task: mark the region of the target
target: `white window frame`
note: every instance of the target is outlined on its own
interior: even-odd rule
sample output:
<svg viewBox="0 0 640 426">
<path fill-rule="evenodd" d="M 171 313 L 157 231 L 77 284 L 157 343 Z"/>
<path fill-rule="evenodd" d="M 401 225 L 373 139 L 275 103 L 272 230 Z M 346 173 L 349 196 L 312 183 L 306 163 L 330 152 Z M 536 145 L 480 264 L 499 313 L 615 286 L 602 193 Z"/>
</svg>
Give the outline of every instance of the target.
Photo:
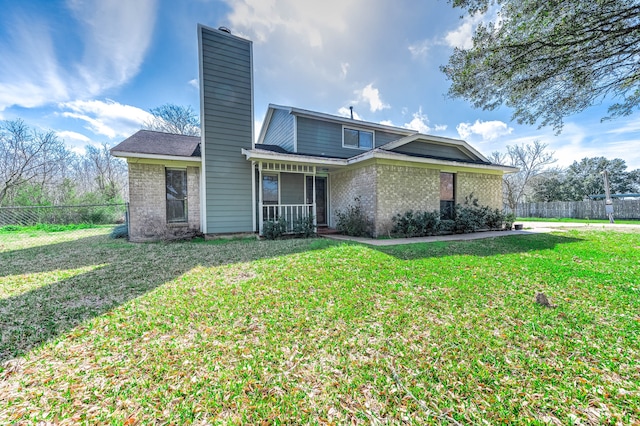
<svg viewBox="0 0 640 426">
<path fill-rule="evenodd" d="M 342 125 L 342 148 L 353 149 L 362 150 L 362 151 L 374 149 L 376 145 L 375 142 L 375 132 L 376 131 L 352 126 Z M 372 147 L 370 148 L 355 146 L 345 145 L 345 129 L 361 132 L 366 132 L 372 134 Z"/>
</svg>

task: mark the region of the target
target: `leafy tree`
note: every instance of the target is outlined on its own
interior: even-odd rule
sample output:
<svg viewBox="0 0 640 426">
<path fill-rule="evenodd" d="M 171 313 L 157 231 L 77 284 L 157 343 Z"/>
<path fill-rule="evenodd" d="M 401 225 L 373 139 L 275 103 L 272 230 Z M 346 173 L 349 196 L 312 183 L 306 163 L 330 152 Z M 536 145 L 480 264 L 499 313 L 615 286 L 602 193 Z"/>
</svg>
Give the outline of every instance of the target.
<svg viewBox="0 0 640 426">
<path fill-rule="evenodd" d="M 562 128 L 564 118 L 605 100 L 615 102 L 609 108 L 610 117 L 630 115 L 640 104 L 640 0 L 558 0 L 449 0 L 454 6 L 464 8 L 471 14 L 486 12 L 495 3 L 500 7 L 496 22 L 478 25 L 473 37 L 473 47 L 469 49 L 456 48 L 447 65 L 440 68 L 452 82 L 448 94 L 471 101 L 475 107 L 492 110 L 503 104 L 514 109 L 513 116 L 519 123 L 551 125 L 559 132 Z"/>
<path fill-rule="evenodd" d="M 524 144 L 512 146 L 507 146 L 507 153 L 493 152 L 489 159 L 494 163 L 512 166 L 520 168 L 519 172 L 504 175 L 503 182 L 503 187 L 504 199 L 512 212 L 516 213 L 516 208 L 517 204 L 528 189 L 531 181 L 545 170 L 545 168 L 556 161 L 553 152 L 547 152 L 548 145 L 537 140 L 530 144 Z"/>
<path fill-rule="evenodd" d="M 564 169 L 560 168 L 552 168 L 539 175 L 533 180 L 531 185 L 532 189 L 532 200 L 538 202 L 542 202 L 563 201 L 568 199 L 566 192 L 566 174 Z"/>
<path fill-rule="evenodd" d="M 565 191 L 569 200 L 581 200 L 591 195 L 605 194 L 604 181 L 601 173 L 605 170 L 609 171 L 610 190 L 612 194 L 632 193 L 634 189 L 633 177 L 630 173 L 626 171 L 627 167 L 625 161 L 621 159 L 617 159 L 609 160 L 604 157 L 594 157 L 590 158 L 584 158 L 580 161 L 574 161 L 567 169 L 566 174 Z"/>
<path fill-rule="evenodd" d="M 533 189 L 533 200 L 538 201 L 580 201 L 591 195 L 599 195 L 605 193 L 602 171 L 606 170 L 609 172 L 610 188 L 612 194 L 620 194 L 636 192 L 640 189 L 640 170 L 627 171 L 626 161 L 619 159 L 608 160 L 604 157 L 593 157 L 575 161 L 566 169 L 553 169 L 539 176 L 532 185 Z"/>
<path fill-rule="evenodd" d="M 199 118 L 195 111 L 189 106 L 181 106 L 169 103 L 149 110 L 153 118 L 144 124 L 145 129 L 169 133 L 196 136 L 200 136 L 200 123 Z"/>
</svg>

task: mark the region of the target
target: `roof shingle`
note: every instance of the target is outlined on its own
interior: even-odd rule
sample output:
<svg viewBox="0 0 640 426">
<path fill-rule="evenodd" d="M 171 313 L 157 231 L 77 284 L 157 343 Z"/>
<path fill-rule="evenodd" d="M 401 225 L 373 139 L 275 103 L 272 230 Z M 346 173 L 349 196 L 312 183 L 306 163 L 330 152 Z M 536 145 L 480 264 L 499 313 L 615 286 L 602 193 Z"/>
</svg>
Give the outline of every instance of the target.
<svg viewBox="0 0 640 426">
<path fill-rule="evenodd" d="M 201 157 L 200 142 L 201 138 L 198 136 L 190 136 L 159 132 L 147 130 L 140 130 L 111 149 L 111 152 L 123 152 L 133 154 L 148 154 L 187 157 Z"/>
</svg>

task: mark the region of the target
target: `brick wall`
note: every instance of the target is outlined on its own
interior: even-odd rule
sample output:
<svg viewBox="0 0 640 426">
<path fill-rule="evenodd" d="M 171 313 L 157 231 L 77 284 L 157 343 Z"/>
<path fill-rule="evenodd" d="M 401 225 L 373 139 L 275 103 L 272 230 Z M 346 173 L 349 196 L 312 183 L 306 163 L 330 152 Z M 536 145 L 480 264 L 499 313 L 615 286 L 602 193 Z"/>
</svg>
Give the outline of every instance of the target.
<svg viewBox="0 0 640 426">
<path fill-rule="evenodd" d="M 337 222 L 336 211 L 345 211 L 349 205 L 354 205 L 355 197 L 359 197 L 364 210 L 369 213 L 370 220 L 374 220 L 377 202 L 375 189 L 376 185 L 376 176 L 375 165 L 371 165 L 339 172 L 332 174 L 329 180 L 330 184 L 330 201 L 329 205 L 330 211 L 330 223 L 334 228 Z"/>
<path fill-rule="evenodd" d="M 335 226 L 337 221 L 336 210 L 343 211 L 349 206 L 353 204 L 356 197 L 360 197 L 361 204 L 374 223 L 374 236 L 385 235 L 391 230 L 393 216 L 412 210 L 417 211 L 438 211 L 440 207 L 440 169 L 373 163 L 366 166 L 332 174 L 330 181 L 330 193 L 331 225 Z M 456 202 L 463 202 L 466 195 L 473 193 L 481 205 L 487 205 L 493 208 L 502 208 L 502 176 L 479 173 L 456 172 Z"/>
<path fill-rule="evenodd" d="M 463 203 L 466 196 L 472 193 L 474 197 L 478 199 L 479 204 L 502 210 L 503 203 L 502 200 L 502 176 L 489 174 L 461 172 L 458 172 L 456 178 L 456 203 Z"/>
<path fill-rule="evenodd" d="M 129 240 L 136 242 L 157 240 L 168 237 L 179 235 L 187 230 L 200 230 L 199 173 L 199 167 L 187 167 L 187 194 L 188 222 L 184 224 L 166 224 L 166 205 L 165 166 L 160 164 L 129 163 Z"/>
<path fill-rule="evenodd" d="M 378 200 L 375 223 L 376 235 L 386 235 L 392 228 L 392 217 L 398 214 L 402 214 L 409 210 L 420 211 L 428 211 L 439 210 L 440 182 L 439 170 L 407 166 L 377 164 L 377 188 Z"/>
</svg>

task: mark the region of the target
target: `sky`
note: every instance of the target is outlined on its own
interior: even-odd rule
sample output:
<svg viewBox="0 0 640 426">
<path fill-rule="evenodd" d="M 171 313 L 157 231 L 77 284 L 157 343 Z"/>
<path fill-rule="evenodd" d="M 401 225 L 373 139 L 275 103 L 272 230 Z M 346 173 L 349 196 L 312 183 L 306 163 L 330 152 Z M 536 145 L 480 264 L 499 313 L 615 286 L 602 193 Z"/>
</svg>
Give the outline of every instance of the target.
<svg viewBox="0 0 640 426">
<path fill-rule="evenodd" d="M 189 106 L 199 112 L 197 23 L 215 28 L 227 26 L 233 34 L 253 40 L 256 136 L 270 103 L 347 116 L 352 105 L 357 119 L 414 129 L 423 133 L 466 140 L 484 154 L 505 151 L 507 146 L 540 140 L 556 153 L 557 165 L 564 167 L 585 157 L 624 158 L 630 170 L 640 168 L 640 113 L 602 123 L 608 104 L 597 105 L 567 119 L 560 135 L 551 128 L 517 125 L 506 106 L 493 111 L 476 110 L 465 100 L 447 98 L 449 83 L 439 67 L 447 63 L 454 47 L 469 47 L 474 26 L 491 16 L 460 17 L 464 12 L 444 0 L 115 0 L 0 0 L 0 120 L 22 119 L 29 125 L 41 131 L 53 130 L 73 151 L 82 152 L 85 145 L 116 144 L 137 131 L 150 118 L 149 109 L 168 103 Z"/>
</svg>

